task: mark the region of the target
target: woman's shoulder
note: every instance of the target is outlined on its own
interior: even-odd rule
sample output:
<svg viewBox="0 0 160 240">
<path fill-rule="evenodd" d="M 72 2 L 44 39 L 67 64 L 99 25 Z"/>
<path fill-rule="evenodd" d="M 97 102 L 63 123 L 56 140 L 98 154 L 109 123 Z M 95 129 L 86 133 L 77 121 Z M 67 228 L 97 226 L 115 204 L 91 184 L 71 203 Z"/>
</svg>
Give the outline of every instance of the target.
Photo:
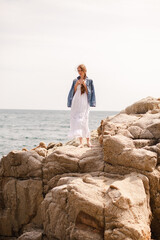
<svg viewBox="0 0 160 240">
<path fill-rule="evenodd" d="M 89 81 L 93 81 L 92 78 L 91 78 L 87 76 L 86 75 L 86 79 Z"/>
<path fill-rule="evenodd" d="M 87 81 L 91 83 L 93 82 L 93 79 L 90 78 L 86 78 Z"/>
<path fill-rule="evenodd" d="M 76 79 L 77 78 L 73 79 L 72 83 L 74 83 L 78 80 Z"/>
</svg>

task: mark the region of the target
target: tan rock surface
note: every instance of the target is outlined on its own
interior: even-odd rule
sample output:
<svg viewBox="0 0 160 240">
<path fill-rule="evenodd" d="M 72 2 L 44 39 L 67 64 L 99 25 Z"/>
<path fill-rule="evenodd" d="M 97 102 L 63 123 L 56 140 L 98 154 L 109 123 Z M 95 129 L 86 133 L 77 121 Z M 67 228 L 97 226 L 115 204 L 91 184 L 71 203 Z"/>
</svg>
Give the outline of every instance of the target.
<svg viewBox="0 0 160 240">
<path fill-rule="evenodd" d="M 101 122 L 101 126 L 99 126 L 100 131 L 98 133 L 100 138 L 103 139 L 103 149 L 104 153 L 105 167 L 104 171 L 114 173 L 122 174 L 126 174 L 134 171 L 139 172 L 147 176 L 150 182 L 150 191 L 151 199 L 150 203 L 153 215 L 153 218 L 151 226 L 154 233 L 153 235 L 158 240 L 160 236 L 160 224 L 159 205 L 157 199 L 159 199 L 160 193 L 159 195 L 160 188 L 159 184 L 160 174 L 160 154 L 159 149 L 157 146 L 160 141 L 159 136 L 160 112 L 160 99 L 155 99 L 149 97 L 141 100 L 125 109 L 125 110 L 114 116 Z M 109 124 L 114 124 L 117 128 L 114 134 L 112 130 L 106 134 L 106 130 Z M 125 130 L 130 132 L 131 136 L 126 134 Z M 130 145 L 132 141 L 134 143 L 134 147 Z M 120 129 L 121 136 L 120 138 L 119 129 Z M 124 138 L 126 142 L 124 145 Z M 143 151 L 145 150 L 149 152 Z"/>
<path fill-rule="evenodd" d="M 105 176 L 97 177 L 93 177 L 89 175 L 86 175 L 82 177 L 65 177 L 60 179 L 55 187 L 47 194 L 42 204 L 42 214 L 44 230 L 45 234 L 51 239 L 55 237 L 58 239 L 83 239 L 96 239 L 117 239 L 117 234 L 119 235 L 119 239 L 124 239 L 124 237 L 132 237 L 132 239 L 150 239 L 150 220 L 151 214 L 149 204 L 148 178 L 136 174 L 132 174 L 129 176 L 125 176 L 123 179 L 109 178 Z M 139 215 L 143 212 L 143 216 L 139 219 Z M 136 191 L 132 191 L 134 187 Z M 143 185 L 143 178 L 145 182 Z"/>
<path fill-rule="evenodd" d="M 144 114 L 150 110 L 159 110 L 160 108 L 160 99 L 157 99 L 152 97 L 149 97 L 142 99 L 139 101 L 130 106 L 128 106 L 125 110 L 127 114 Z"/>
<path fill-rule="evenodd" d="M 33 151 L 12 151 L 6 156 L 2 157 L 0 164 L 0 176 L 6 177 L 25 178 L 33 177 L 34 178 L 42 178 L 42 161 L 43 157 L 38 154 L 37 152 Z"/>
<path fill-rule="evenodd" d="M 25 149 L 21 151 L 14 150 L 0 160 L 0 239 L 17 239 L 70 240 L 99 240 L 103 239 L 108 240 L 143 240 L 160 239 L 160 121 L 160 99 L 148 97 L 137 102 L 127 108 L 116 115 L 103 119 L 97 129 L 91 132 L 91 141 L 94 147 L 89 149 L 85 143 L 84 148 L 78 148 L 79 142 L 75 139 L 64 144 L 58 143 L 51 143 L 47 146 L 43 141 L 36 148 L 29 150 Z"/>
<path fill-rule="evenodd" d="M 42 240 L 42 232 L 33 230 L 34 231 L 28 232 L 23 233 L 19 238 L 18 236 L 18 240 Z"/>
<path fill-rule="evenodd" d="M 114 165 L 120 165 L 130 167 L 147 171 L 152 171 L 155 169 L 157 162 L 157 154 L 154 152 L 141 148 L 135 148 L 133 141 L 133 140 L 122 135 L 118 135 L 112 136 L 108 135 L 108 136 L 104 138 L 103 142 L 104 156 L 104 161 L 105 161 Z"/>
</svg>

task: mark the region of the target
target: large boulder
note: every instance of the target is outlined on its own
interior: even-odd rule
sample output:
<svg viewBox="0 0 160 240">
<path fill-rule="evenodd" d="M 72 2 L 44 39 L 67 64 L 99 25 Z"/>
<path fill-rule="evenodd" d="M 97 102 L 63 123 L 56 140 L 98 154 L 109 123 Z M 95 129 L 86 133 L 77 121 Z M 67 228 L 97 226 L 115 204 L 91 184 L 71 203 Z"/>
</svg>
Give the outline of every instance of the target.
<svg viewBox="0 0 160 240">
<path fill-rule="evenodd" d="M 116 166 L 119 165 L 125 166 L 137 169 L 139 169 L 147 171 L 152 171 L 155 169 L 157 162 L 157 154 L 154 152 L 141 148 L 136 149 L 132 139 L 130 139 L 122 135 L 118 135 L 112 136 L 108 135 L 108 136 L 104 138 L 103 144 L 104 156 L 104 161 L 105 161 L 112 164 Z"/>
<path fill-rule="evenodd" d="M 159 147 L 160 137 L 159 129 L 160 123 L 160 99 L 157 99 L 148 97 L 137 102 L 127 108 L 116 115 L 105 119 L 101 121 L 101 125 L 98 127 L 99 131 L 98 132 L 100 140 L 103 145 L 103 150 L 105 165 L 104 171 L 108 173 L 121 174 L 121 175 L 128 174 L 134 171 L 138 172 L 148 177 L 150 184 L 150 194 L 151 198 L 150 203 L 153 215 L 151 227 L 152 227 L 153 235 L 157 240 L 160 236 L 160 232 L 159 228 L 160 224 L 160 207 L 158 199 L 160 199 L 160 193 L 159 195 L 160 188 L 159 184 L 160 174 L 160 145 Z"/>
<path fill-rule="evenodd" d="M 49 191 L 50 181 L 52 181 L 52 178 L 58 175 L 66 173 L 82 173 L 99 171 L 103 171 L 104 165 L 102 147 L 96 147 L 92 149 L 86 148 L 88 147 L 80 148 L 70 145 L 66 145 L 62 147 L 57 147 L 50 155 L 43 159 L 43 174 L 44 190 L 46 194 Z"/>
<path fill-rule="evenodd" d="M 11 151 L 7 156 L 3 156 L 0 163 L 0 176 L 6 177 L 25 178 L 33 177 L 34 178 L 42 178 L 42 161 L 43 157 L 38 154 L 37 152 L 31 151 L 18 151 L 14 150 L 16 151 Z"/>
<path fill-rule="evenodd" d="M 142 99 L 139 101 L 135 103 L 130 106 L 128 106 L 125 110 L 127 114 L 144 114 L 150 110 L 160 110 L 160 99 L 157 99 L 152 97 L 149 97 Z"/>
<path fill-rule="evenodd" d="M 33 223 L 40 227 L 42 225 L 40 205 L 43 200 L 43 189 L 41 180 L 31 179 L 22 180 L 14 178 L 4 178 L 0 180 L 1 189 L 1 193 L 0 224 L 0 231 L 1 235 L 8 236 L 18 236 L 19 230 L 25 225 L 29 223 Z"/>
<path fill-rule="evenodd" d="M 40 209 L 40 205 L 43 200 L 43 195 L 42 172 L 42 157 L 37 153 L 33 151 L 12 151 L 6 156 L 2 157 L 0 164 L 0 220 L 0 235 L 9 236 L 18 236 L 19 232 L 26 224 L 31 223 L 35 224 L 40 227 L 42 226 L 41 213 Z"/>
<path fill-rule="evenodd" d="M 44 231 L 49 240 L 54 238 L 67 240 L 72 239 L 83 240 L 81 239 L 113 240 L 118 238 L 119 240 L 126 239 L 150 239 L 151 235 L 150 228 L 151 214 L 149 202 L 149 191 L 148 179 L 142 175 L 134 173 L 133 174 L 124 176 L 123 178 L 119 177 L 112 178 L 106 175 L 98 177 L 93 177 L 89 174 L 82 177 L 64 177 L 60 178 L 56 186 L 47 194 L 42 204 L 42 214 Z"/>
</svg>

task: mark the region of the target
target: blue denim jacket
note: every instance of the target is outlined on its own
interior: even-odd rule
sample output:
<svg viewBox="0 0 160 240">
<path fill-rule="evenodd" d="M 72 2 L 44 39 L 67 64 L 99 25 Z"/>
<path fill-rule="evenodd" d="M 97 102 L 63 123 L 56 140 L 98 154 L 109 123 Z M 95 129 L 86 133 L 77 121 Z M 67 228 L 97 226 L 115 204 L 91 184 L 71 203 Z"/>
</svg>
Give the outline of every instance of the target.
<svg viewBox="0 0 160 240">
<path fill-rule="evenodd" d="M 94 80 L 90 79 L 86 76 L 86 84 L 88 92 L 87 96 L 88 98 L 88 102 L 91 108 L 92 107 L 96 107 L 96 99 L 94 86 L 93 81 Z M 67 106 L 67 107 L 71 107 L 72 101 L 74 94 L 74 87 L 77 80 L 81 78 L 80 77 L 79 75 L 77 78 L 73 80 L 71 88 L 68 95 Z"/>
</svg>

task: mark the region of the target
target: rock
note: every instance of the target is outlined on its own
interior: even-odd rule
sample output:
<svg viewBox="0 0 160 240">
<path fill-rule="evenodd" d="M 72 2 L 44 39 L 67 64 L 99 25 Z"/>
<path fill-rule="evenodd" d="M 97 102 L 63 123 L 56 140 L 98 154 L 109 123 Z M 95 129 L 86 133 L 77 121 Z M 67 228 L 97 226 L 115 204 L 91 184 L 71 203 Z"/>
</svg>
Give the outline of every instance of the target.
<svg viewBox="0 0 160 240">
<path fill-rule="evenodd" d="M 30 150 L 36 152 L 41 156 L 43 157 L 47 156 L 48 151 L 46 149 L 39 147 L 38 148 L 34 150 Z"/>
<path fill-rule="evenodd" d="M 140 138 L 143 139 L 153 139 L 154 137 L 152 133 L 147 129 L 146 129 L 141 133 Z"/>
<path fill-rule="evenodd" d="M 160 110 L 158 113 L 153 115 L 152 113 L 151 115 L 148 111 L 147 113 L 143 115 L 132 123 L 132 126 L 138 126 L 143 129 L 147 129 L 151 124 L 157 123 L 157 119 L 159 119 L 160 117 Z"/>
<path fill-rule="evenodd" d="M 62 146 L 63 144 L 61 142 L 57 143 L 52 142 L 48 144 L 47 149 L 48 150 L 54 147 Z"/>
<path fill-rule="evenodd" d="M 149 179 L 149 185 L 150 199 L 150 204 L 152 212 L 152 221 L 151 225 L 152 231 L 156 237 L 156 240 L 158 239 L 159 235 L 159 228 L 160 224 L 159 211 L 160 209 L 157 204 L 155 200 L 158 197 L 160 197 L 159 191 L 160 189 L 159 183 L 160 175 L 160 171 L 157 169 L 156 169 L 152 172 L 142 171 L 137 169 L 136 172 L 142 173 L 145 176 Z M 126 174 L 130 174 L 134 171 L 132 170 L 134 169 L 123 166 L 116 166 L 116 167 L 110 164 L 105 163 L 105 168 L 104 170 L 108 173 L 126 175 Z"/>
<path fill-rule="evenodd" d="M 132 136 L 136 139 L 140 138 L 141 133 L 142 135 L 143 130 L 138 126 L 130 126 L 128 129 L 128 130 Z"/>
<path fill-rule="evenodd" d="M 1 162 L 1 170 L 2 168 L 1 174 L 0 176 L 9 177 L 22 178 L 37 177 L 41 178 L 42 176 L 42 161 L 43 157 L 41 156 L 39 156 L 39 154 L 33 151 L 12 151 L 6 156 L 2 157 Z"/>
<path fill-rule="evenodd" d="M 105 161 L 114 165 L 120 165 L 130 167 L 147 171 L 152 171 L 155 169 L 157 162 L 157 154 L 152 152 L 145 149 L 138 149 L 134 148 L 134 145 L 132 140 L 124 136 L 120 135 L 114 135 L 116 136 L 111 136 L 105 137 L 105 139 L 103 142 L 104 157 L 104 161 Z"/>
<path fill-rule="evenodd" d="M 134 138 L 132 134 L 127 130 L 129 129 L 118 129 L 117 134 L 119 135 L 120 134 L 129 138 Z"/>
<path fill-rule="evenodd" d="M 143 177 L 140 179 L 138 175 L 132 175 L 134 174 L 128 176 L 123 180 L 116 181 L 111 184 L 107 192 L 109 197 L 105 208 L 105 228 L 104 239 L 108 240 L 109 239 L 113 239 L 113 240 L 118 238 L 119 240 L 124 239 L 150 239 L 151 237 L 150 229 L 148 226 L 151 220 L 151 213 L 149 209 L 149 198 L 147 198 L 145 189 L 145 185 L 143 182 Z M 144 180 L 148 182 L 147 178 Z M 139 218 L 140 214 L 142 218 Z M 149 188 L 147 185 L 147 189 Z M 141 215 L 141 211 L 143 214 Z"/>
<path fill-rule="evenodd" d="M 34 149 L 41 147 L 39 148 L 43 148 L 47 149 L 47 147 L 45 143 L 44 142 L 40 142 L 38 146 L 32 149 L 32 150 L 36 150 Z"/>
<path fill-rule="evenodd" d="M 156 120 L 158 121 L 153 124 L 149 125 L 147 129 L 151 132 L 154 137 L 154 138 L 159 139 L 160 137 L 160 118 Z"/>
<path fill-rule="evenodd" d="M 23 233 L 18 239 L 19 240 L 42 240 L 42 232 L 37 231 L 33 230 L 35 231 L 27 232 Z"/>
<path fill-rule="evenodd" d="M 74 146 L 69 145 L 65 145 L 62 147 L 57 147 L 50 155 L 43 159 L 43 174 L 44 190 L 46 194 L 48 190 L 48 184 L 49 182 L 54 176 L 66 173 L 73 173 L 80 172 L 78 173 L 88 172 L 103 171 L 104 165 L 102 149 L 101 147 L 95 147 L 95 149 L 83 148 L 78 148 Z"/>
<path fill-rule="evenodd" d="M 136 148 L 143 148 L 143 147 L 152 145 L 156 144 L 156 141 L 153 139 L 134 139 L 133 142 Z"/>
<path fill-rule="evenodd" d="M 44 157 L 47 156 L 47 152 L 48 153 L 46 144 L 44 142 L 40 142 L 38 146 L 30 150 L 30 151 L 35 152 L 37 152 L 40 156 Z M 24 148 L 22 149 L 26 151 L 26 149 Z"/>
<path fill-rule="evenodd" d="M 33 151 L 34 151 L 38 153 L 39 155 L 44 157 L 47 156 L 47 152 L 48 153 L 46 144 L 44 142 L 40 142 L 38 146 L 30 150 Z"/>
<path fill-rule="evenodd" d="M 146 183 L 144 185 L 143 182 L 144 176 L 133 174 L 130 176 L 125 176 L 123 180 L 116 179 L 112 179 L 105 177 L 93 177 L 89 175 L 81 177 L 65 177 L 60 179 L 57 184 L 46 196 L 42 204 L 42 214 L 44 231 L 49 240 L 55 237 L 58 239 L 103 239 L 108 240 L 113 239 L 117 239 L 117 232 L 119 236 L 119 240 L 123 239 L 127 239 L 127 237 L 133 237 L 130 239 L 150 239 L 150 228 L 151 212 L 149 207 L 148 182 L 147 178 L 145 179 Z M 139 216 L 143 211 L 144 215 L 140 218 Z M 132 192 L 134 188 L 136 192 Z M 147 186 L 145 191 L 146 184 Z"/>
<path fill-rule="evenodd" d="M 104 165 L 103 157 L 102 148 L 98 147 L 87 151 L 86 152 L 82 157 L 79 162 L 79 171 L 82 172 L 86 173 L 86 172 L 90 173 L 91 172 L 99 171 L 103 171 Z"/>
<path fill-rule="evenodd" d="M 55 149 L 52 153 L 43 160 L 43 174 L 44 182 L 46 182 L 47 183 L 50 179 L 56 175 L 65 173 L 72 172 L 70 173 L 78 172 L 78 162 L 81 155 L 81 149 L 73 146 L 65 146 L 63 147 L 59 147 Z M 82 151 L 84 152 L 86 151 L 84 147 Z"/>
<path fill-rule="evenodd" d="M 146 98 L 145 98 L 133 104 L 125 109 L 125 112 L 128 114 L 144 114 L 148 111 L 151 110 L 155 110 L 160 109 L 160 100 L 156 99 L 157 98 L 148 97 Z"/>
<path fill-rule="evenodd" d="M 151 240 L 160 238 L 160 135 L 160 99 L 148 97 L 135 103 L 113 116 L 107 117 L 100 122 L 100 126 L 91 132 L 91 138 L 92 148 L 88 148 L 84 140 L 84 148 L 78 148 L 79 144 L 79 139 L 74 139 L 64 144 L 51 142 L 47 145 L 43 142 L 29 152 L 26 148 L 21 151 L 12 151 L 7 155 L 2 157 L 0 164 L 0 239 L 27 239 L 60 240 L 99 240 L 103 239 L 108 240 Z"/>
<path fill-rule="evenodd" d="M 0 184 L 2 189 L 1 192 L 1 205 L 0 214 L 1 212 L 0 219 L 0 231 L 1 235 L 8 236 L 12 236 L 13 233 L 18 235 L 19 230 L 24 225 L 28 224 L 28 222 L 31 222 L 36 224 L 40 227 L 42 223 L 41 221 L 41 217 L 40 204 L 41 203 L 43 199 L 42 190 L 42 181 L 40 180 L 31 180 L 33 179 L 20 180 L 13 178 L 6 177 L 2 179 L 1 178 Z"/>
<path fill-rule="evenodd" d="M 21 151 L 27 151 L 29 150 L 25 147 L 21 149 L 23 150 Z"/>
<path fill-rule="evenodd" d="M 159 150 L 157 145 L 160 141 L 159 134 L 159 124 L 160 114 L 159 99 L 154 99 L 146 98 L 130 106 L 112 118 L 103 120 L 103 126 L 98 126 L 101 131 L 99 137 L 103 145 L 105 165 L 104 171 L 112 173 L 124 174 L 134 172 L 132 171 L 140 172 L 148 177 L 150 182 L 151 205 L 153 216 L 151 227 L 157 240 L 160 235 L 159 227 L 160 223 L 159 207 L 155 200 L 157 195 L 159 197 L 159 188 L 160 168 L 160 161 Z M 113 124 L 118 127 L 118 131 L 113 134 L 113 131 L 108 132 L 108 136 L 104 133 L 105 126 Z M 126 143 L 123 144 L 124 140 L 118 135 L 122 135 L 126 137 Z M 123 134 L 125 130 L 129 131 L 131 135 L 127 134 Z M 127 145 L 132 141 L 135 147 Z"/>
</svg>

